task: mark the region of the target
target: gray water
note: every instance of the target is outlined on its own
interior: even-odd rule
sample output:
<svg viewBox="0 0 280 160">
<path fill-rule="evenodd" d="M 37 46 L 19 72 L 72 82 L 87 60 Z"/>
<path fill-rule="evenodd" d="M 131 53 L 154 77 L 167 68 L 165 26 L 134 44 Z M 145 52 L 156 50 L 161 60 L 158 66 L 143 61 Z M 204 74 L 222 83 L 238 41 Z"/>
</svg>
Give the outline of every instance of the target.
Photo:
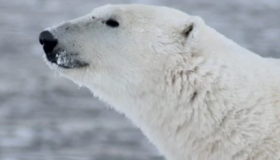
<svg viewBox="0 0 280 160">
<path fill-rule="evenodd" d="M 246 48 L 266 57 L 280 57 L 280 0 L 236 0 L 232 1 L 214 0 L 157 0 L 153 1 L 147 0 L 106 1 L 82 0 L 0 0 L 0 121 L 0 160 L 163 160 L 156 150 L 133 124 L 122 116 L 110 109 L 93 97 L 87 89 L 78 87 L 70 81 L 57 75 L 50 70 L 42 59 L 43 52 L 38 42 L 38 35 L 43 28 L 51 26 L 66 20 L 78 17 L 89 12 L 95 7 L 110 3 L 141 3 L 170 6 L 179 9 L 191 14 L 203 17 L 208 24 Z"/>
</svg>

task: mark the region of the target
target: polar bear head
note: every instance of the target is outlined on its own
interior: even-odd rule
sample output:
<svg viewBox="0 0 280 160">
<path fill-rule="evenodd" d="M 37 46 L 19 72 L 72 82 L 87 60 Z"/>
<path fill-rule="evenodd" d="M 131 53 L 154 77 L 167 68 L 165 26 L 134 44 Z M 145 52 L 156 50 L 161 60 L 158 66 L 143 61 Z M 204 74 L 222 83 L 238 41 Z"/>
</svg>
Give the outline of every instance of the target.
<svg viewBox="0 0 280 160">
<path fill-rule="evenodd" d="M 102 7 L 95 9 L 90 13 L 79 18 L 65 22 L 57 26 L 48 28 L 40 34 L 40 42 L 44 46 L 45 58 L 49 66 L 75 82 L 91 89 L 97 96 L 113 105 L 124 105 L 123 102 L 128 100 L 128 96 L 142 96 L 151 93 L 162 92 L 156 89 L 163 87 L 167 72 L 171 72 L 175 68 L 179 67 L 181 62 L 184 66 L 191 67 L 191 63 L 187 60 L 195 55 L 199 32 L 203 26 L 203 21 L 198 17 L 188 15 L 172 8 L 141 5 L 107 5 Z"/>
</svg>

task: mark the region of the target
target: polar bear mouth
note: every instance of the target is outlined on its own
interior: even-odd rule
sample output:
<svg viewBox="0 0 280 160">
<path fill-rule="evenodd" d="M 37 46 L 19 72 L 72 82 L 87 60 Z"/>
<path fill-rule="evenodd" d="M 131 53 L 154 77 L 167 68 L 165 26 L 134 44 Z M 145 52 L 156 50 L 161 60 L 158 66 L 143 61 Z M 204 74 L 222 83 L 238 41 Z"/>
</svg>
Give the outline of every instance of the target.
<svg viewBox="0 0 280 160">
<path fill-rule="evenodd" d="M 50 61 L 49 59 L 49 61 L 54 64 L 61 68 L 65 69 L 82 68 L 87 67 L 89 64 L 80 60 L 77 53 L 68 53 L 64 50 L 58 50 L 56 51 L 55 52 L 55 56 L 54 60 Z"/>
</svg>

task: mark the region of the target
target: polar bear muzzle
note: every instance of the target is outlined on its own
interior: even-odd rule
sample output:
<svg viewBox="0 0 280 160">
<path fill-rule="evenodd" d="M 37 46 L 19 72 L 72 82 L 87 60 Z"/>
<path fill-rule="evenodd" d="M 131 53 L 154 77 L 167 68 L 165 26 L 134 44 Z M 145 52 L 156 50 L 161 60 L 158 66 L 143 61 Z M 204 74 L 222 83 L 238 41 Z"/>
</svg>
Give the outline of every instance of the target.
<svg viewBox="0 0 280 160">
<path fill-rule="evenodd" d="M 78 54 L 73 53 L 69 53 L 65 50 L 60 48 L 59 45 L 59 40 L 55 38 L 55 37 L 50 31 L 44 30 L 46 31 L 41 32 L 39 36 L 39 41 L 42 46 L 43 44 L 43 49 L 45 53 L 46 57 L 49 62 L 58 66 L 61 68 L 67 69 L 76 68 L 80 68 L 88 66 L 88 63 L 84 62 L 79 60 L 78 55 Z"/>
</svg>

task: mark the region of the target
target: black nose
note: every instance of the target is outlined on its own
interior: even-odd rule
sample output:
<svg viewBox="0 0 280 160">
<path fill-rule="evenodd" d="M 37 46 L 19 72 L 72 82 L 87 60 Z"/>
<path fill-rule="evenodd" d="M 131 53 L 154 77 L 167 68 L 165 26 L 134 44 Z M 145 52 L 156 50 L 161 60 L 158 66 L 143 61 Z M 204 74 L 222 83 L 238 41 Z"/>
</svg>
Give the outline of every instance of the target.
<svg viewBox="0 0 280 160">
<path fill-rule="evenodd" d="M 39 40 L 41 45 L 43 45 L 43 50 L 44 48 L 45 53 L 49 53 L 52 52 L 56 45 L 57 45 L 58 41 L 59 40 L 55 39 L 51 32 L 47 31 L 44 31 L 40 33 Z"/>
</svg>

